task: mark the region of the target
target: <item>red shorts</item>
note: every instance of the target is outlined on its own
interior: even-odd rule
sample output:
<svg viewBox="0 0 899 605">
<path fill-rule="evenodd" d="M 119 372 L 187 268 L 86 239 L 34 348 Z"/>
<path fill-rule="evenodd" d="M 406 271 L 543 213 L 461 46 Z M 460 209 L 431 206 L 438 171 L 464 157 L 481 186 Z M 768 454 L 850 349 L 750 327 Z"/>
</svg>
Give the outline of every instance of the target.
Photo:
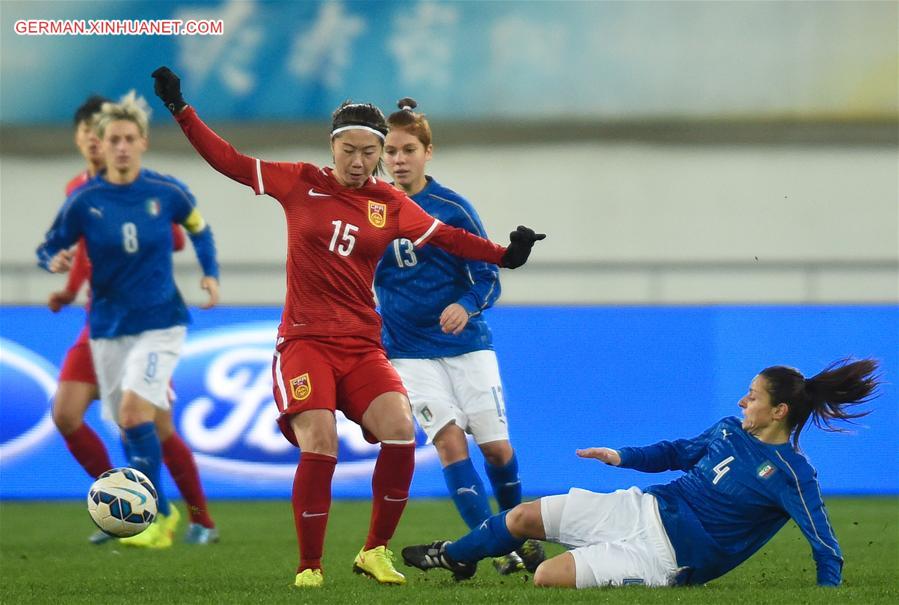
<svg viewBox="0 0 899 605">
<path fill-rule="evenodd" d="M 97 385 L 97 379 L 95 374 L 89 342 L 89 331 L 88 326 L 85 326 L 76 341 L 68 351 L 62 365 L 59 377 L 60 382 L 66 381 L 81 382 Z"/>
<path fill-rule="evenodd" d="M 290 421 L 292 415 L 314 409 L 340 410 L 350 420 L 361 426 L 362 418 L 372 401 L 381 394 L 391 392 L 406 394 L 402 381 L 387 359 L 382 347 L 368 340 L 355 337 L 334 337 L 314 339 L 293 339 L 282 342 L 277 346 L 273 363 L 274 398 L 280 412 L 278 423 L 282 433 L 293 445 L 298 446 Z M 374 444 L 378 441 L 364 430 L 366 439 Z"/>
</svg>

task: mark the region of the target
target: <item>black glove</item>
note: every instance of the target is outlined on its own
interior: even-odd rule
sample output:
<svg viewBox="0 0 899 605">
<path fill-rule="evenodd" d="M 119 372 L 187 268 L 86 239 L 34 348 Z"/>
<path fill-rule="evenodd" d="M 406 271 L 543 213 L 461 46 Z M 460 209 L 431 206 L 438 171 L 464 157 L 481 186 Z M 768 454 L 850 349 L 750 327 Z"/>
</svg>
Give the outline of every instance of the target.
<svg viewBox="0 0 899 605">
<path fill-rule="evenodd" d="M 181 93 L 180 84 L 180 78 L 165 65 L 156 69 L 151 75 L 155 79 L 154 89 L 155 94 L 161 99 L 172 114 L 175 115 L 183 109 L 186 105 Z"/>
<path fill-rule="evenodd" d="M 506 268 L 513 269 L 524 265 L 528 258 L 535 242 L 541 240 L 545 239 L 546 235 L 535 233 L 532 229 L 522 226 L 518 226 L 517 230 L 510 233 L 510 243 L 501 260 L 501 266 Z"/>
</svg>

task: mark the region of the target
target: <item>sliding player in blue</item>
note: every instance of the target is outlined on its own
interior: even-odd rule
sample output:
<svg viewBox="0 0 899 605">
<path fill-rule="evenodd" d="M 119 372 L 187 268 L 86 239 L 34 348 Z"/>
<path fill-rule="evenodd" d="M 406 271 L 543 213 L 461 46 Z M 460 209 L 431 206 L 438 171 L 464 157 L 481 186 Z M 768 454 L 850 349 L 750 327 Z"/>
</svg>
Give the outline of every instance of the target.
<svg viewBox="0 0 899 605">
<path fill-rule="evenodd" d="M 820 586 L 840 585 L 843 558 L 825 509 L 815 471 L 798 447 L 800 433 L 809 420 L 825 430 L 835 430 L 832 420 L 850 420 L 867 414 L 845 409 L 873 398 L 879 385 L 876 360 L 836 362 L 808 380 L 797 369 L 776 365 L 762 370 L 752 381 L 748 392 L 739 402 L 743 418 L 724 418 L 696 438 L 662 442 L 646 447 L 590 448 L 576 452 L 581 457 L 594 458 L 610 465 L 650 472 L 682 470 L 685 474 L 669 484 L 651 486 L 644 492 L 635 487 L 605 495 L 574 488 L 566 495 L 545 497 L 491 518 L 460 540 L 407 547 L 402 552 L 406 564 L 425 570 L 438 567 L 451 570 L 459 579 L 473 576 L 479 559 L 515 550 L 526 538 L 546 539 L 572 549 L 540 564 L 533 581 L 538 586 L 586 588 L 612 585 L 641 584 L 653 587 L 688 584 L 702 584 L 728 573 L 767 543 L 792 518 L 810 543 Z"/>
<path fill-rule="evenodd" d="M 468 261 L 428 244 L 416 250 L 408 239 L 393 240 L 377 268 L 374 283 L 382 317 L 382 340 L 391 363 L 399 374 L 408 393 L 415 418 L 438 453 L 448 490 L 463 520 L 472 530 L 493 514 L 483 482 L 470 459 L 466 434 L 471 434 L 484 456 L 484 467 L 501 512 L 521 504 L 522 492 L 517 459 L 510 442 L 501 380 L 491 332 L 482 312 L 491 307 L 501 294 L 498 266 L 481 261 Z M 433 155 L 431 128 L 424 114 L 414 112 L 417 103 L 406 97 L 398 102 L 399 111 L 389 115 L 384 160 L 396 186 L 413 199 L 423 210 L 444 223 L 486 238 L 486 231 L 470 201 L 426 175 L 426 165 Z M 527 568 L 532 573 L 545 558 L 541 543 L 530 539 L 514 552 L 496 558 L 493 565 L 503 575 Z"/>
<path fill-rule="evenodd" d="M 154 422 L 158 410 L 169 410 L 168 386 L 185 338 L 189 314 L 174 281 L 172 267 L 172 223 L 182 224 L 187 230 L 204 273 L 200 286 L 209 293 L 208 309 L 218 301 L 218 267 L 212 232 L 196 208 L 194 197 L 182 182 L 141 167 L 142 156 L 147 147 L 148 115 L 145 101 L 131 92 L 118 103 L 104 103 L 94 123 L 107 167 L 71 194 L 37 252 L 40 265 L 52 272 L 69 271 L 73 254 L 71 247 L 83 237 L 93 269 L 91 279 L 92 302 L 89 314 L 90 345 L 105 417 L 115 420 L 122 431 L 130 465 L 146 474 L 157 489 L 159 514 L 156 522 L 139 535 L 119 540 L 125 545 L 153 548 L 169 548 L 180 514 L 168 501 L 160 483 L 161 446 Z"/>
</svg>

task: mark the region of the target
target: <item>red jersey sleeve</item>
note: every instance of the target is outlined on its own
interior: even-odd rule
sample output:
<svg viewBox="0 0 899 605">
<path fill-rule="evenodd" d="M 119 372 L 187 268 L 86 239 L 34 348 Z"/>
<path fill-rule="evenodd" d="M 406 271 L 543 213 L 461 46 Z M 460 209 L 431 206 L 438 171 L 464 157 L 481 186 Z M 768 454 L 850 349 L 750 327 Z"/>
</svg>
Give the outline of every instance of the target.
<svg viewBox="0 0 899 605">
<path fill-rule="evenodd" d="M 86 170 L 71 179 L 67 184 L 65 188 L 65 193 L 66 197 L 69 197 L 73 191 L 89 180 L 89 176 Z"/>
<path fill-rule="evenodd" d="M 400 205 L 398 214 L 399 236 L 411 240 L 416 248 L 428 243 L 467 260 L 477 260 L 499 265 L 506 248 L 477 236 L 463 229 L 456 228 L 445 224 L 428 214 L 412 200 L 403 195 L 398 196 Z"/>
<path fill-rule="evenodd" d="M 267 194 L 281 201 L 292 188 L 303 164 L 296 163 L 267 162 L 240 153 L 229 143 L 220 137 L 201 120 L 194 109 L 188 106 L 175 117 L 190 142 L 203 158 L 215 169 L 229 178 L 252 188 L 257 195 Z"/>
<path fill-rule="evenodd" d="M 173 246 L 173 250 L 177 252 L 183 250 L 186 244 L 186 237 L 183 229 L 179 225 L 172 223 Z"/>
<path fill-rule="evenodd" d="M 75 253 L 65 286 L 65 290 L 75 295 L 77 295 L 85 281 L 89 279 L 91 274 L 91 265 L 87 255 L 85 241 L 81 238 L 76 247 Z"/>
</svg>

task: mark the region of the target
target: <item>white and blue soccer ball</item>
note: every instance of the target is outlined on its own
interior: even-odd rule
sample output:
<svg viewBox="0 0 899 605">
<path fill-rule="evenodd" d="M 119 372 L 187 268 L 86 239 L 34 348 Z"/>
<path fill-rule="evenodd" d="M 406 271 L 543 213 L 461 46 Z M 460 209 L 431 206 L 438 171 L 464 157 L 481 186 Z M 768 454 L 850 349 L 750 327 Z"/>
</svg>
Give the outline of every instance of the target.
<svg viewBox="0 0 899 605">
<path fill-rule="evenodd" d="M 144 474 L 133 468 L 122 467 L 109 470 L 102 474 L 92 485 L 87 496 L 87 504 L 90 515 L 97 527 L 111 536 L 120 537 L 129 537 L 139 534 L 152 524 L 157 514 L 157 495 L 155 487 Z"/>
</svg>

